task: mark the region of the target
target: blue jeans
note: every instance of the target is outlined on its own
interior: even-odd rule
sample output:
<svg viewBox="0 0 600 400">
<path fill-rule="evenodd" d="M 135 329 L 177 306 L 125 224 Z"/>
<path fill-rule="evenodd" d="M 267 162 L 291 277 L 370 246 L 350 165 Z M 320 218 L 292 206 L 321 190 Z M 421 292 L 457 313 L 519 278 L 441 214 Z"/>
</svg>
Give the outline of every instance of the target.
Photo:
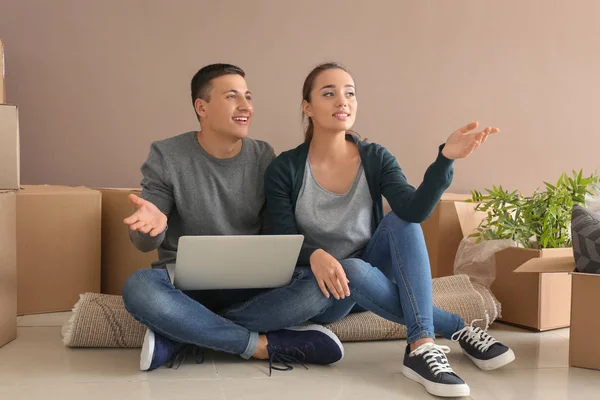
<svg viewBox="0 0 600 400">
<path fill-rule="evenodd" d="M 257 351 L 259 332 L 269 332 L 289 327 L 305 322 L 322 313 L 331 306 L 332 301 L 323 296 L 314 277 L 301 269 L 297 269 L 290 284 L 286 287 L 267 290 L 254 290 L 182 291 L 175 288 L 169 279 L 168 272 L 163 269 L 144 269 L 134 272 L 128 279 L 123 289 L 123 300 L 126 308 L 134 318 L 152 330 L 175 342 L 191 344 L 233 354 L 238 354 L 247 359 Z"/>
<path fill-rule="evenodd" d="M 432 299 L 432 282 L 428 254 L 420 224 L 408 223 L 400 219 L 394 213 L 389 213 L 383 219 L 363 253 L 362 258 L 351 258 L 340 261 L 349 281 L 351 296 L 341 300 L 334 300 L 334 304 L 325 312 L 314 318 L 314 322 L 329 323 L 339 320 L 351 312 L 369 310 L 384 318 L 407 326 L 409 344 L 421 338 L 433 338 L 438 334 L 449 339 L 452 334 L 464 327 L 464 322 L 460 317 L 433 306 Z"/>
</svg>

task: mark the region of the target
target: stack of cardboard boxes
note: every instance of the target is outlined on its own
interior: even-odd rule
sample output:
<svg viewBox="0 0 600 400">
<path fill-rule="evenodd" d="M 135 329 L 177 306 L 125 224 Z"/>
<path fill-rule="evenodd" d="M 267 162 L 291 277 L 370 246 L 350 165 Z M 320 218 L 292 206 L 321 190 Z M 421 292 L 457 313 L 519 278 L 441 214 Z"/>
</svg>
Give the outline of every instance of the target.
<svg viewBox="0 0 600 400">
<path fill-rule="evenodd" d="M 133 212 L 126 195 L 140 191 L 130 190 L 95 190 L 83 187 L 43 186 L 20 185 L 19 111 L 16 105 L 6 104 L 3 44 L 0 40 L 0 321 L 0 347 L 16 338 L 17 330 L 17 315 L 71 310 L 81 294 L 87 292 L 101 292 L 101 284 L 106 293 L 119 294 L 126 279 L 133 270 L 148 267 L 156 258 L 156 252 L 144 254 L 136 250 L 127 238 L 127 229 L 122 223 L 123 218 Z"/>
</svg>

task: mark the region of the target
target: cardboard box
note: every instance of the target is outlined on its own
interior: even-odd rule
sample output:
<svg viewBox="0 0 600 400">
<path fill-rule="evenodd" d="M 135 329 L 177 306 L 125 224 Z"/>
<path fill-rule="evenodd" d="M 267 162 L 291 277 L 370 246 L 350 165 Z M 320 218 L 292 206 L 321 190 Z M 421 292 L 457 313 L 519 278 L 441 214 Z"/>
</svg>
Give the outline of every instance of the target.
<svg viewBox="0 0 600 400">
<path fill-rule="evenodd" d="M 24 186 L 17 194 L 17 254 L 18 280 L 18 315 L 71 310 L 79 298 L 80 294 L 87 292 L 100 292 L 101 272 L 101 192 L 86 188 L 78 187 L 44 186 Z"/>
<path fill-rule="evenodd" d="M 19 189 L 20 177 L 20 169 L 19 130 L 18 110 L 16 106 L 2 104 L 0 107 L 0 190 L 4 189 L 15 190 Z"/>
<path fill-rule="evenodd" d="M 507 323 L 540 331 L 569 327 L 570 321 L 571 279 L 569 273 L 543 272 L 535 274 L 518 274 L 512 273 L 531 259 L 539 259 L 542 264 L 548 260 L 557 257 L 572 256 L 573 248 L 539 250 L 511 247 L 495 253 L 496 277 L 490 288 L 501 304 L 501 315 L 498 320 Z M 486 213 L 475 211 L 476 203 L 455 203 L 464 237 L 470 235 L 486 217 Z"/>
<path fill-rule="evenodd" d="M 17 337 L 17 276 L 16 253 L 16 197 L 14 192 L 4 192 L 0 191 L 0 348 Z"/>
<path fill-rule="evenodd" d="M 596 340 L 594 336 L 600 329 L 600 315 L 597 310 L 600 303 L 600 274 L 588 274 L 575 272 L 575 262 L 572 254 L 548 259 L 536 258 L 525 263 L 515 271 L 524 275 L 532 274 L 536 276 L 542 274 L 564 274 L 569 273 L 572 277 L 572 295 L 570 311 L 571 317 L 570 326 L 570 348 L 569 352 L 570 366 L 600 370 L 600 341 Z"/>
<path fill-rule="evenodd" d="M 502 305 L 502 316 L 498 320 L 512 324 L 541 331 L 568 327 L 570 323 L 571 289 L 571 277 L 567 272 L 541 271 L 536 274 L 518 274 L 512 273 L 529 260 L 536 259 L 542 265 L 553 258 L 568 256 L 574 254 L 572 248 L 538 250 L 519 248 L 510 248 L 496 253 L 496 279 L 492 285 L 491 289 Z"/>
<path fill-rule="evenodd" d="M 5 70 L 4 49 L 4 45 L 2 41 L 0 39 L 0 104 L 2 104 L 6 103 L 5 77 Z"/>
<path fill-rule="evenodd" d="M 456 257 L 456 253 L 463 236 L 457 211 L 454 204 L 457 202 L 463 202 L 471 198 L 471 195 L 451 194 L 444 194 L 435 209 L 432 215 L 426 221 L 421 224 L 423 231 L 429 256 L 432 274 L 433 278 L 448 276 L 454 275 L 454 262 Z"/>
<path fill-rule="evenodd" d="M 150 267 L 151 263 L 158 260 L 157 250 L 146 253 L 140 251 L 130 242 L 128 228 L 122 221 L 133 213 L 135 209 L 128 201 L 128 195 L 132 193 L 140 195 L 141 189 L 99 189 L 102 193 L 102 284 L 101 289 L 103 293 L 108 294 L 121 295 L 123 286 L 128 277 L 136 270 Z"/>
<path fill-rule="evenodd" d="M 570 366 L 584 368 L 600 370 L 600 341 L 590 337 L 600 332 L 600 316 L 598 312 L 598 306 L 600 303 L 600 275 L 596 274 L 592 274 L 572 273 L 572 290 L 571 313 L 570 344 Z"/>
</svg>

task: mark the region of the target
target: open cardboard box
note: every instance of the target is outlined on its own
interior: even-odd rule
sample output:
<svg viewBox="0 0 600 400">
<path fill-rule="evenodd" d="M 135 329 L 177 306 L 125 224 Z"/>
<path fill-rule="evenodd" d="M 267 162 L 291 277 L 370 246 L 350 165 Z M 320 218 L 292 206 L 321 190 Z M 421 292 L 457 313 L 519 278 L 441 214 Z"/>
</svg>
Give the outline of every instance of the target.
<svg viewBox="0 0 600 400">
<path fill-rule="evenodd" d="M 554 258 L 572 256 L 572 248 L 539 250 L 511 247 L 496 253 L 495 257 L 496 265 L 496 277 L 492 285 L 491 290 L 501 304 L 501 315 L 499 321 L 535 330 L 542 331 L 567 327 L 570 325 L 571 287 L 571 275 L 567 272 L 541 269 L 535 273 L 525 274 L 515 274 L 514 271 L 531 260 L 537 260 L 537 265 L 551 264 Z M 472 234 L 486 217 L 486 213 L 475 211 L 476 203 L 460 203 L 455 203 L 464 237 Z"/>
<path fill-rule="evenodd" d="M 554 258 L 573 256 L 573 248 L 534 250 L 536 249 L 510 248 L 496 253 L 496 264 L 497 276 L 491 289 L 501 303 L 503 312 L 502 321 L 516 325 L 536 330 L 543 331 L 567 327 L 570 325 L 571 285 L 571 277 L 567 272 L 541 268 L 537 273 L 523 274 L 515 274 L 520 267 L 531 261 L 535 260 L 538 266 L 551 265 Z"/>
<path fill-rule="evenodd" d="M 514 271 L 522 275 L 530 275 L 534 276 L 548 274 L 556 274 L 560 275 L 567 274 L 572 278 L 572 295 L 570 305 L 570 345 L 569 355 L 570 366 L 600 370 L 600 341 L 594 339 L 594 335 L 600 331 L 600 314 L 597 307 L 600 302 L 600 275 L 581 273 L 576 272 L 574 259 L 572 254 L 548 258 L 535 258 L 526 262 Z M 559 298 L 563 295 L 558 293 L 554 295 Z"/>
</svg>

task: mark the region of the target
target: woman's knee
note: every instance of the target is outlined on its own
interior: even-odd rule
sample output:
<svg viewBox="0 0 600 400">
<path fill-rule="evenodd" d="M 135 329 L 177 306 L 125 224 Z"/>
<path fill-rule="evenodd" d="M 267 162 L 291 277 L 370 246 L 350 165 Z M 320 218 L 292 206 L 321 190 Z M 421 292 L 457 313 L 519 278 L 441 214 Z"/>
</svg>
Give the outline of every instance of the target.
<svg viewBox="0 0 600 400">
<path fill-rule="evenodd" d="M 401 219 L 393 213 L 389 213 L 380 224 L 378 231 L 387 235 L 390 240 L 399 243 L 410 244 L 419 248 L 425 248 L 425 241 L 423 231 L 421 225 L 418 223 L 408 222 Z"/>
<path fill-rule="evenodd" d="M 361 259 L 355 258 L 349 258 L 340 261 L 345 273 L 347 278 L 350 282 L 362 280 L 372 267 L 369 263 Z"/>
<path fill-rule="evenodd" d="M 380 224 L 380 226 L 389 228 L 393 231 L 400 230 L 408 232 L 422 233 L 422 229 L 420 223 L 409 222 L 402 219 L 392 212 L 390 212 L 385 216 Z"/>
</svg>

